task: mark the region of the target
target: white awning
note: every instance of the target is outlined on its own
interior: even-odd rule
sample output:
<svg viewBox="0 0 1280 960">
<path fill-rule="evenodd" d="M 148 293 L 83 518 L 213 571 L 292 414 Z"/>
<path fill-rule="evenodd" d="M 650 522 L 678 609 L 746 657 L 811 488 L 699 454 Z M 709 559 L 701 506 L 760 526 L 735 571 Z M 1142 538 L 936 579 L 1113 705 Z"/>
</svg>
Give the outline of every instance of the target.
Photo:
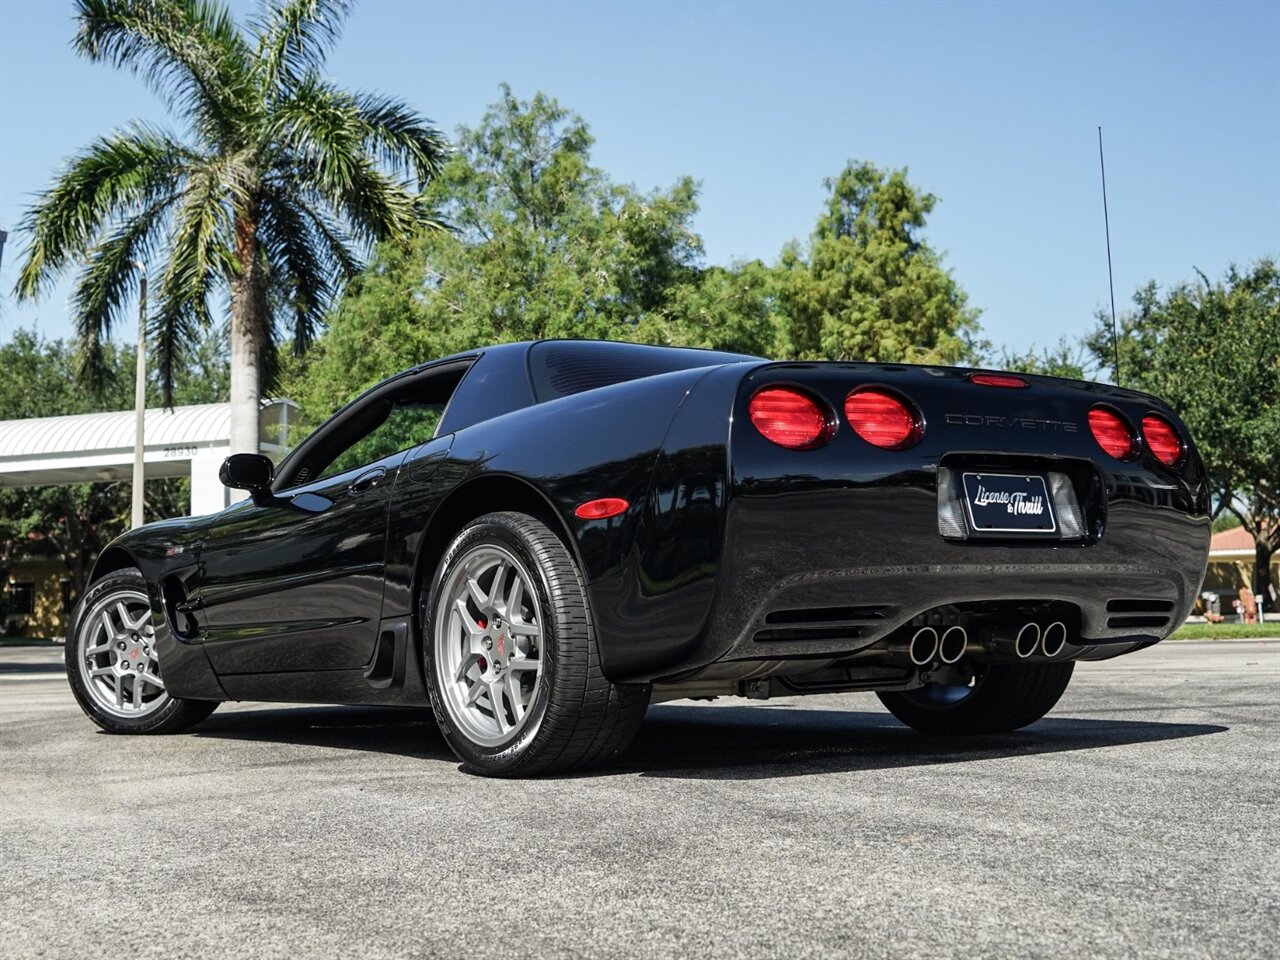
<svg viewBox="0 0 1280 960">
<path fill-rule="evenodd" d="M 19 420 L 0 421 L 0 486 L 22 486 L 130 479 L 134 453 L 135 411 L 121 411 Z M 230 404 L 223 403 L 145 410 L 144 474 L 149 478 L 189 475 L 190 462 L 198 455 L 229 450 L 230 426 Z M 295 419 L 296 405 L 287 400 L 264 401 L 261 414 L 262 452 L 279 455 L 288 448 L 288 422 Z"/>
</svg>

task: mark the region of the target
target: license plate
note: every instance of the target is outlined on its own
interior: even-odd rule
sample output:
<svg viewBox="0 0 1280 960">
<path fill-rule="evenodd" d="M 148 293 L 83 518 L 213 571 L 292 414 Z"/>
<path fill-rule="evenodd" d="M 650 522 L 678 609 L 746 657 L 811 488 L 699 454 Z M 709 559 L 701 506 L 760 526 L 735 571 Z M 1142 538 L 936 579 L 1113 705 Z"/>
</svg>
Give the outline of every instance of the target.
<svg viewBox="0 0 1280 960">
<path fill-rule="evenodd" d="M 976 532 L 1051 534 L 1058 530 L 1045 480 L 1042 476 L 986 473 L 964 473 L 965 503 L 972 529 Z"/>
</svg>

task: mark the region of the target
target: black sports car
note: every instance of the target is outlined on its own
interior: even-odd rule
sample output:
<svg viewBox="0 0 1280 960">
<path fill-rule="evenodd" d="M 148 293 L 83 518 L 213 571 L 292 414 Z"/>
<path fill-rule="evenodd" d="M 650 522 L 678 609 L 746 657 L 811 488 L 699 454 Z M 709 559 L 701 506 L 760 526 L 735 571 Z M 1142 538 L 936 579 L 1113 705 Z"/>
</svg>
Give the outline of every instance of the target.
<svg viewBox="0 0 1280 960">
<path fill-rule="evenodd" d="M 170 732 L 198 723 L 224 699 L 431 706 L 446 739 L 470 770 L 512 776 L 586 767 L 612 758 L 633 738 L 651 701 L 693 697 L 767 697 L 872 690 L 901 721 L 928 733 L 984 733 L 1018 728 L 1041 718 L 1064 693 L 1076 661 L 1105 659 L 1158 643 L 1187 615 L 1205 570 L 1210 531 L 1204 468 L 1179 417 L 1155 397 L 1096 383 L 955 368 L 847 362 L 777 362 L 726 353 L 588 340 L 499 345 L 421 365 L 386 380 L 339 411 L 274 468 L 265 456 L 232 455 L 222 467 L 222 482 L 251 496 L 215 515 L 153 523 L 120 537 L 101 554 L 68 633 L 66 662 L 73 692 L 90 717 L 109 732 Z"/>
</svg>

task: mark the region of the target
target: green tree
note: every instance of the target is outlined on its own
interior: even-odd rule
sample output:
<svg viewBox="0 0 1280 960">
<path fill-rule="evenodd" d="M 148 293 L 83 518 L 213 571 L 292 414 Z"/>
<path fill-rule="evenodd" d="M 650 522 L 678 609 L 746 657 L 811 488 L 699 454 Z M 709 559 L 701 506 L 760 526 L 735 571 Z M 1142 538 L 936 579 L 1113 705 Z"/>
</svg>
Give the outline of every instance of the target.
<svg viewBox="0 0 1280 960">
<path fill-rule="evenodd" d="M 778 270 L 756 259 L 727 267 L 709 266 L 671 289 L 667 310 L 641 320 L 636 332 L 637 338 L 650 343 L 708 348 L 768 357 L 785 355 L 779 348 L 779 332 L 783 323 L 778 303 Z"/>
<path fill-rule="evenodd" d="M 1072 342 L 1063 336 L 1054 347 L 1037 348 L 1033 347 L 1022 353 L 1013 352 L 1005 347 L 993 360 L 991 365 L 1002 370 L 1016 371 L 1082 380 L 1088 378 L 1096 369 L 1090 349 L 1083 342 Z"/>
<path fill-rule="evenodd" d="M 521 101 L 506 86 L 477 128 L 459 131 L 457 153 L 428 187 L 426 199 L 455 229 L 422 232 L 411 242 L 382 243 L 368 269 L 352 282 L 311 355 L 290 365 L 286 393 L 300 403 L 308 420 L 322 417 L 356 391 L 416 362 L 490 343 L 553 337 L 637 338 L 637 331 L 660 325 L 679 307 L 677 289 L 697 281 L 701 242 L 689 224 L 697 207 L 694 182 L 684 178 L 670 189 L 645 193 L 614 183 L 589 161 L 592 138 L 584 121 L 542 93 Z"/>
<path fill-rule="evenodd" d="M 869 163 L 850 163 L 836 178 L 826 180 L 829 198 L 806 250 L 793 244 L 783 251 L 778 289 L 783 323 L 777 345 L 782 356 L 802 358 L 956 363 L 973 357 L 978 312 L 967 305 L 967 297 L 921 234 L 938 198 L 909 184 L 906 170 L 885 171 Z"/>
<path fill-rule="evenodd" d="M 1216 505 L 1215 516 L 1225 511 L 1236 515 L 1257 545 L 1252 589 L 1257 593 L 1272 597 L 1269 566 L 1272 555 L 1280 546 L 1280 269 L 1274 259 L 1263 258 L 1244 271 L 1232 266 L 1222 282 L 1212 282 L 1201 273 L 1196 284 L 1179 284 L 1162 296 L 1153 282 L 1136 291 L 1133 310 L 1122 316 L 1119 346 L 1122 384 L 1158 394 L 1180 413 L 1192 433 L 1204 459 Z M 1100 368 L 1110 367 L 1112 355 L 1110 319 L 1100 315 L 1097 327 L 1087 342 Z"/>
<path fill-rule="evenodd" d="M 589 160 L 592 140 L 585 122 L 542 93 L 522 102 L 506 86 L 478 127 L 458 133 L 459 152 L 432 182 L 425 195 L 454 230 L 422 233 L 411 243 L 382 243 L 370 267 L 352 282 L 311 355 L 291 362 L 286 391 L 313 423 L 356 391 L 409 364 L 488 343 L 547 337 L 600 337 L 724 349 L 763 356 L 835 359 L 854 358 L 953 362 L 976 356 L 976 312 L 920 234 L 936 199 L 911 187 L 903 170 L 887 174 L 869 165 L 852 165 L 828 185 L 832 196 L 806 251 L 791 246 L 772 267 L 756 260 L 724 267 L 702 265 L 702 241 L 691 225 L 697 209 L 696 184 L 684 177 L 669 189 L 646 193 L 615 183 Z"/>
<path fill-rule="evenodd" d="M 349 0 L 268 0 L 244 30 L 219 0 L 76 0 L 78 28 L 74 47 L 91 60 L 128 68 L 144 77 L 188 125 L 187 139 L 141 124 L 98 140 L 74 158 L 23 220 L 27 246 L 17 286 L 19 297 L 36 298 L 71 264 L 85 261 L 73 298 L 82 372 L 99 382 L 105 366 L 104 344 L 137 282 L 134 262 L 162 261 L 150 324 L 166 402 L 171 402 L 176 368 L 198 330 L 210 325 L 210 298 L 223 289 L 230 297 L 232 451 L 258 450 L 258 406 L 263 380 L 274 367 L 276 330 L 287 330 L 296 352 L 306 348 L 343 279 L 356 273 L 361 243 L 405 237 L 432 221 L 414 188 L 424 186 L 442 163 L 446 146 L 437 131 L 399 100 L 369 93 L 347 94 L 321 75 L 324 61 L 350 5 Z"/>
</svg>

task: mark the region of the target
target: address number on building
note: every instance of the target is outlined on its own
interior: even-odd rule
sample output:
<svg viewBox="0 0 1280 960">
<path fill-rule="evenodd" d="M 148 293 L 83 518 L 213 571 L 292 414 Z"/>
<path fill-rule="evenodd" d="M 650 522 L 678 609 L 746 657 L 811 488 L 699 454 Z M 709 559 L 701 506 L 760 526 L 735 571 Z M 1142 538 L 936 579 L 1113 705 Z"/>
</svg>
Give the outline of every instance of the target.
<svg viewBox="0 0 1280 960">
<path fill-rule="evenodd" d="M 168 446 L 163 448 L 163 458 L 187 459 L 195 456 L 197 451 L 196 445 L 190 446 Z"/>
</svg>

